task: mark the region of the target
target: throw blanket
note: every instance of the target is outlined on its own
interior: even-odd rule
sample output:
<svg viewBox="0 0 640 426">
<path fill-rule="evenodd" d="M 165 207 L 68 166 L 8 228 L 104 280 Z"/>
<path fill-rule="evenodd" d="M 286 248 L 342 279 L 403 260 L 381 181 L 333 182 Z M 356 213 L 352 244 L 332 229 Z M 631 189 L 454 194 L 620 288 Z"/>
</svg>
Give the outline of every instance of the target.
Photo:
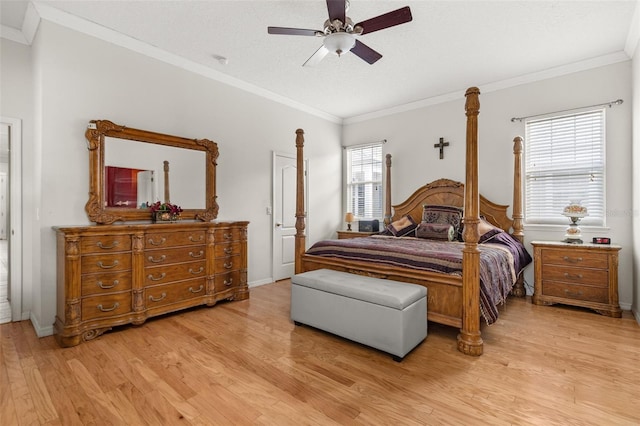
<svg viewBox="0 0 640 426">
<path fill-rule="evenodd" d="M 313 245 L 306 253 L 310 255 L 373 262 L 388 265 L 462 276 L 462 250 L 465 243 L 432 240 L 410 237 L 399 237 L 375 235 L 370 237 L 321 241 Z M 505 232 L 505 238 L 492 238 L 490 242 L 479 244 L 480 256 L 480 311 L 488 324 L 494 323 L 498 317 L 498 306 L 504 302 L 521 272 L 531 261 L 531 257 L 521 243 Z"/>
</svg>

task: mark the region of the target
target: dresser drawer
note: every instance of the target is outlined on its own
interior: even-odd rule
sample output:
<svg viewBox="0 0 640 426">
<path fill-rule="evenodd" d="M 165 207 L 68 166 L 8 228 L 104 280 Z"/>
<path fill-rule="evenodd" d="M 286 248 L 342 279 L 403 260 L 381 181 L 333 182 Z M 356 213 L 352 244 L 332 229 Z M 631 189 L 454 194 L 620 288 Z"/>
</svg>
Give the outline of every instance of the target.
<svg viewBox="0 0 640 426">
<path fill-rule="evenodd" d="M 205 244 L 205 231 L 181 231 L 179 232 L 166 232 L 150 233 L 145 236 L 145 249 L 153 249 L 171 247 L 193 245 L 200 245 Z"/>
<path fill-rule="evenodd" d="M 574 285 L 569 283 L 543 280 L 542 285 L 543 294 L 546 296 L 558 297 L 559 298 L 602 303 L 608 303 L 609 292 L 608 287 L 597 287 L 585 285 Z"/>
<path fill-rule="evenodd" d="M 81 280 L 81 295 L 86 296 L 96 294 L 100 294 L 127 291 L 131 290 L 131 271 L 124 271 L 122 272 L 114 272 L 90 274 L 83 274 Z"/>
<path fill-rule="evenodd" d="M 216 229 L 214 232 L 214 240 L 216 244 L 221 243 L 236 241 L 240 239 L 240 229 L 236 228 L 224 228 L 220 229 Z"/>
<path fill-rule="evenodd" d="M 81 258 L 81 270 L 83 274 L 102 272 L 113 272 L 129 270 L 131 269 L 131 253 L 124 252 L 126 253 L 102 254 L 83 255 Z"/>
<path fill-rule="evenodd" d="M 608 269 L 608 257 L 606 253 L 601 253 L 589 251 L 580 251 L 574 252 L 567 250 L 546 249 L 542 251 L 542 262 L 547 265 L 559 265 L 579 267 L 585 267 L 599 269 Z"/>
<path fill-rule="evenodd" d="M 199 261 L 165 266 L 145 267 L 145 286 L 150 286 L 183 280 L 205 277 L 206 275 L 205 261 Z"/>
<path fill-rule="evenodd" d="M 206 286 L 204 278 L 191 280 L 145 288 L 145 303 L 147 308 L 151 308 L 163 306 L 198 297 L 203 297 L 206 293 Z"/>
<path fill-rule="evenodd" d="M 543 265 L 542 280 L 560 281 L 575 284 L 586 284 L 601 287 L 608 287 L 609 274 L 607 270 L 571 267 L 567 267 L 551 265 Z"/>
<path fill-rule="evenodd" d="M 100 235 L 102 236 L 86 237 L 81 239 L 80 245 L 82 254 L 100 253 L 104 253 L 126 251 L 131 251 L 131 239 L 129 235 Z"/>
<path fill-rule="evenodd" d="M 145 267 L 186 262 L 192 262 L 198 260 L 204 260 L 206 253 L 206 246 L 202 246 L 184 247 L 176 249 L 145 250 L 144 257 L 145 255 Z"/>
<path fill-rule="evenodd" d="M 227 256 L 236 255 L 240 255 L 241 245 L 239 242 L 233 242 L 235 243 L 219 244 L 215 245 L 214 253 L 216 258 L 221 258 Z"/>
<path fill-rule="evenodd" d="M 125 293 L 121 293 L 106 295 L 95 296 L 83 298 L 81 302 L 82 318 L 83 321 L 102 318 L 113 317 L 123 314 L 129 313 L 131 310 L 131 295 L 130 291 Z"/>
<path fill-rule="evenodd" d="M 241 260 L 240 256 L 227 256 L 227 257 L 215 259 L 215 263 L 214 272 L 217 274 L 222 273 L 229 272 L 240 269 Z"/>
<path fill-rule="evenodd" d="M 240 285 L 240 271 L 234 271 L 226 273 L 222 274 L 219 274 L 214 277 L 214 282 L 215 292 L 218 293 Z"/>
</svg>

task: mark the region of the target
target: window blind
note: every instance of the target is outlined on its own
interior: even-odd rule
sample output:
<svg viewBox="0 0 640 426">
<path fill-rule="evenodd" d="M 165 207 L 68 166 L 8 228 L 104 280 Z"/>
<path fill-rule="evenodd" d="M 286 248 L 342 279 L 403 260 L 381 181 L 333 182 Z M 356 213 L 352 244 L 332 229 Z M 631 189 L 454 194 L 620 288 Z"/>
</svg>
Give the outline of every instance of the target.
<svg viewBox="0 0 640 426">
<path fill-rule="evenodd" d="M 363 145 L 346 148 L 347 160 L 347 211 L 352 212 L 357 219 L 382 219 L 383 213 L 382 165 L 382 143 Z"/>
<path fill-rule="evenodd" d="M 526 223 L 543 224 L 568 224 L 568 219 L 562 215 L 563 208 L 572 201 L 578 201 L 588 209 L 589 216 L 581 220 L 580 224 L 603 226 L 605 217 L 604 183 L 605 161 L 605 109 L 600 109 L 574 114 L 528 121 L 526 123 L 525 164 L 525 213 Z"/>
</svg>

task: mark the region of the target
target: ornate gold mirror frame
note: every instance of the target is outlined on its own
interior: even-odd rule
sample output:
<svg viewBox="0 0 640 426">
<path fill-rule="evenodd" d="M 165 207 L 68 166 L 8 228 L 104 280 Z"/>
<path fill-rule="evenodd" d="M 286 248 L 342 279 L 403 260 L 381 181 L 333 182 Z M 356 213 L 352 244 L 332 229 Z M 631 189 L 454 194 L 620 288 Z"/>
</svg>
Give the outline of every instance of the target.
<svg viewBox="0 0 640 426">
<path fill-rule="evenodd" d="M 89 158 L 89 199 L 85 207 L 87 213 L 90 220 L 98 224 L 111 224 L 115 222 L 138 221 L 152 220 L 149 208 L 128 208 L 107 206 L 105 199 L 105 136 L 137 142 L 167 146 L 190 150 L 202 151 L 206 152 L 205 189 L 205 208 L 192 208 L 184 205 L 180 219 L 210 221 L 217 217 L 219 208 L 217 203 L 216 186 L 216 162 L 219 154 L 217 144 L 211 140 L 203 139 L 190 139 L 126 127 L 107 120 L 91 120 L 88 125 L 85 135 L 88 142 Z M 201 187 L 201 182 L 194 182 L 192 186 L 195 190 Z"/>
</svg>

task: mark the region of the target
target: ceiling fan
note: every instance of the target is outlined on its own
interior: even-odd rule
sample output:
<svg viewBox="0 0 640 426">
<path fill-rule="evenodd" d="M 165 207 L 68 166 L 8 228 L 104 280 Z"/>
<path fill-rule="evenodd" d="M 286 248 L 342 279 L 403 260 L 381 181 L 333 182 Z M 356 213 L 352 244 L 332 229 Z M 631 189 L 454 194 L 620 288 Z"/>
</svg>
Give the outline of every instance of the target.
<svg viewBox="0 0 640 426">
<path fill-rule="evenodd" d="M 340 56 L 344 53 L 350 51 L 368 63 L 373 64 L 383 56 L 357 39 L 359 36 L 408 22 L 412 20 L 411 9 L 407 6 L 358 23 L 354 25 L 352 21 L 346 14 L 349 4 L 349 0 L 326 0 L 329 17 L 324 24 L 323 30 L 318 30 L 268 26 L 268 34 L 294 35 L 324 37 L 323 44 L 302 66 L 308 66 L 317 65 L 330 51 Z"/>
</svg>

